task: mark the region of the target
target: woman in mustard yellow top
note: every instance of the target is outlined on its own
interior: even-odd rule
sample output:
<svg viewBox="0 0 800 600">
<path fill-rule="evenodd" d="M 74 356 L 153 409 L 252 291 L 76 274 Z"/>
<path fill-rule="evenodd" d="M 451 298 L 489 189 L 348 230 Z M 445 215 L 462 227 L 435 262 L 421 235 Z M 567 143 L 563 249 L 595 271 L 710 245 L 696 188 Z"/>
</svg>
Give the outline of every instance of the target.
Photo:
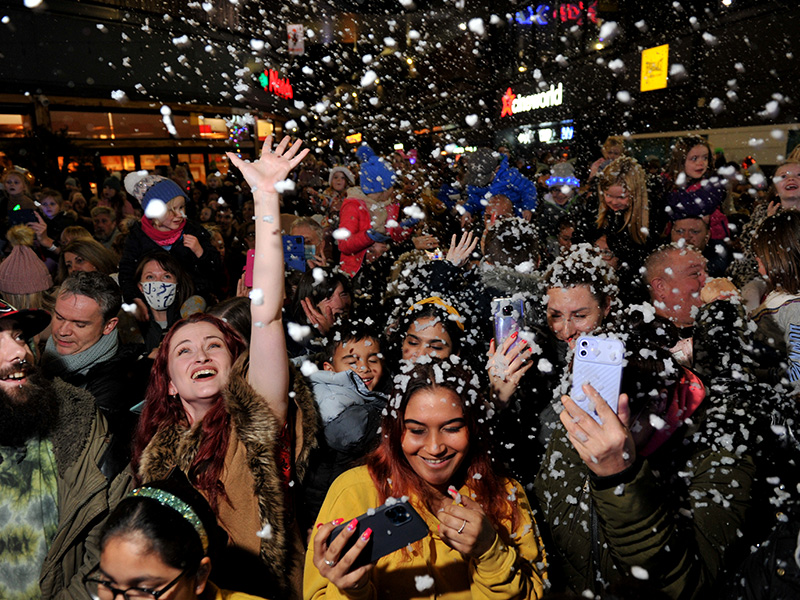
<svg viewBox="0 0 800 600">
<path fill-rule="evenodd" d="M 395 380 L 395 395 L 381 429 L 381 445 L 367 458 L 367 465 L 346 472 L 334 482 L 321 509 L 307 555 L 304 578 L 304 598 L 317 600 L 323 598 L 408 598 L 485 599 L 540 598 L 543 594 L 546 565 L 544 552 L 525 492 L 517 482 L 497 475 L 485 449 L 478 422 L 484 405 L 473 374 L 451 358 L 409 365 Z M 429 534 L 421 540 L 374 563 L 350 571 L 350 566 L 368 541 L 372 531 L 367 528 L 348 552 L 341 552 L 347 540 L 355 533 L 355 518 L 393 497 L 406 496 L 428 525 Z M 351 525 L 328 546 L 327 540 L 335 525 L 349 521 Z"/>
</svg>

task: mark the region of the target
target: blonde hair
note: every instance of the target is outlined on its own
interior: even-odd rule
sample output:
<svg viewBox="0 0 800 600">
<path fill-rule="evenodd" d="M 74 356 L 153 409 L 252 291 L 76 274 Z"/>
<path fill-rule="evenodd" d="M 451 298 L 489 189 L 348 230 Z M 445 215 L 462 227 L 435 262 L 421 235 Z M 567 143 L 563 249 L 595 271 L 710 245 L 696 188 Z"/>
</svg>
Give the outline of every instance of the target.
<svg viewBox="0 0 800 600">
<path fill-rule="evenodd" d="M 602 194 L 610 188 L 619 184 L 630 198 L 630 203 L 624 214 L 624 222 L 621 229 L 627 229 L 629 234 L 636 244 L 644 244 L 647 238 L 646 230 L 649 226 L 649 207 L 645 172 L 635 159 L 623 156 L 613 161 L 603 170 L 598 179 L 599 204 L 598 215 L 596 223 L 597 227 L 601 229 L 605 228 L 608 220 L 607 215 L 609 210 L 602 198 Z"/>
<path fill-rule="evenodd" d="M 33 247 L 35 238 L 35 235 L 32 229 L 26 225 L 22 224 L 23 225 L 17 225 L 9 229 L 6 236 L 9 243 L 13 246 L 24 246 Z"/>
<path fill-rule="evenodd" d="M 602 147 L 604 157 L 605 153 L 609 148 L 617 146 L 621 148 L 624 155 L 624 138 L 621 136 L 608 136 L 604 143 Z"/>
</svg>

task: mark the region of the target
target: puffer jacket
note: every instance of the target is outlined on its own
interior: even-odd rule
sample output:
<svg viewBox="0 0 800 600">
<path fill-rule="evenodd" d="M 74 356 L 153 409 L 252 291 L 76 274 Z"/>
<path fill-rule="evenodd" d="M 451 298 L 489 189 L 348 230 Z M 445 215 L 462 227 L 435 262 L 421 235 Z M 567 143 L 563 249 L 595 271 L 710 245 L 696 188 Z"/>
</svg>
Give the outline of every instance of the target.
<svg viewBox="0 0 800 600">
<path fill-rule="evenodd" d="M 50 434 L 57 467 L 58 503 L 59 522 L 56 535 L 51 544 L 41 570 L 40 583 L 43 599 L 71 600 L 86 599 L 86 592 L 82 578 L 100 562 L 99 532 L 110 511 L 132 487 L 132 473 L 127 469 L 121 473 L 104 475 L 104 463 L 111 444 L 106 421 L 97 408 L 91 395 L 56 378 L 53 384 L 60 403 L 58 427 Z"/>
<path fill-rule="evenodd" d="M 473 215 L 479 215 L 483 213 L 486 199 L 498 194 L 507 196 L 515 208 L 515 216 L 523 217 L 523 211 L 534 211 L 537 203 L 537 193 L 535 184 L 530 180 L 522 175 L 517 169 L 509 165 L 508 158 L 504 156 L 489 186 L 485 187 L 479 187 L 471 185 L 467 186 L 468 199 L 464 206 L 465 210 Z"/>
</svg>

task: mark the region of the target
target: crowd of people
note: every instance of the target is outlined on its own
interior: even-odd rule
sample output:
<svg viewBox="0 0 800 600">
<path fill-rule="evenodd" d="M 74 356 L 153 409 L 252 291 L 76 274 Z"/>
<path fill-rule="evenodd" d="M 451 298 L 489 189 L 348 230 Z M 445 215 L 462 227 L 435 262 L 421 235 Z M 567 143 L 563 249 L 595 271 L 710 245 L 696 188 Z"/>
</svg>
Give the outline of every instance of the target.
<svg viewBox="0 0 800 600">
<path fill-rule="evenodd" d="M 787 598 L 799 596 L 800 475 L 794 406 L 800 378 L 800 148 L 781 161 L 770 178 L 723 159 L 699 136 L 675 139 L 664 170 L 655 158 L 643 165 L 627 153 L 624 137 L 609 136 L 599 157 L 554 158 L 534 174 L 502 148 L 482 148 L 457 160 L 425 162 L 398 152 L 383 158 L 365 143 L 350 157 L 315 156 L 298 141 L 267 139 L 256 160 L 228 153 L 229 171 L 194 183 L 180 167 L 169 177 L 145 171 L 109 174 L 88 201 L 79 180 L 40 181 L 22 165 L 8 165 L 2 175 L 0 297 L 0 598 L 160 599 L 483 598 Z M 572 364 L 582 336 L 619 339 L 625 347 L 619 397 L 603 398 L 589 381 L 572 381 Z M 425 531 L 396 551 L 379 552 L 388 535 L 405 536 L 405 520 L 388 525 L 373 518 L 397 504 Z"/>
</svg>

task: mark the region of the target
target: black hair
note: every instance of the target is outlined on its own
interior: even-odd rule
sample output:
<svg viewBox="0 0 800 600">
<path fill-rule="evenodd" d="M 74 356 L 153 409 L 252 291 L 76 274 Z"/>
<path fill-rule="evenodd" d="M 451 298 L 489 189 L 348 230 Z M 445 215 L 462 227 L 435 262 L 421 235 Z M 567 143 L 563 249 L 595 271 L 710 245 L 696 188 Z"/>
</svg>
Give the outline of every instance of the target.
<svg viewBox="0 0 800 600">
<path fill-rule="evenodd" d="M 368 338 L 375 339 L 380 349 L 381 343 L 381 336 L 377 329 L 361 321 L 354 321 L 346 324 L 339 324 L 333 328 L 329 332 L 327 336 L 327 343 L 325 351 L 325 358 L 328 362 L 332 361 L 337 348 L 343 344 L 351 342 L 357 342 Z"/>
<path fill-rule="evenodd" d="M 404 312 L 400 317 L 398 325 L 392 334 L 389 343 L 389 347 L 392 357 L 393 364 L 402 357 L 402 345 L 411 326 L 418 320 L 428 318 L 437 318 L 441 321 L 451 340 L 452 354 L 459 354 L 464 333 L 448 311 L 441 305 L 434 303 L 425 304 L 414 304 L 412 309 Z"/>
<path fill-rule="evenodd" d="M 137 283 L 141 282 L 145 267 L 149 262 L 153 261 L 157 262 L 160 267 L 175 277 L 176 287 L 175 306 L 181 307 L 186 300 L 194 294 L 194 283 L 181 262 L 173 255 L 168 252 L 161 250 L 155 250 L 144 255 L 138 262 L 135 272 L 134 281 Z"/>
<path fill-rule="evenodd" d="M 191 486 L 183 473 L 175 469 L 167 479 L 146 484 L 146 487 L 163 490 L 177 497 L 190 506 L 202 523 L 208 538 L 208 552 L 204 551 L 200 535 L 193 525 L 176 509 L 161 503 L 155 499 L 143 496 L 129 496 L 122 500 L 112 511 L 102 529 L 100 536 L 100 546 L 101 552 L 113 537 L 139 535 L 145 538 L 151 550 L 166 564 L 175 569 L 186 570 L 189 577 L 196 575 L 202 559 L 207 555 L 213 557 L 226 543 L 226 534 L 218 525 L 213 511 L 203 496 Z"/>
<path fill-rule="evenodd" d="M 342 273 L 328 269 L 323 269 L 323 278 L 315 277 L 314 273 L 318 269 L 313 269 L 304 273 L 299 282 L 292 301 L 289 313 L 289 320 L 301 324 L 307 324 L 307 319 L 301 303 L 303 299 L 310 298 L 313 305 L 316 306 L 324 300 L 331 297 L 340 283 L 346 292 L 352 293 L 352 287 L 349 278 Z"/>
</svg>

